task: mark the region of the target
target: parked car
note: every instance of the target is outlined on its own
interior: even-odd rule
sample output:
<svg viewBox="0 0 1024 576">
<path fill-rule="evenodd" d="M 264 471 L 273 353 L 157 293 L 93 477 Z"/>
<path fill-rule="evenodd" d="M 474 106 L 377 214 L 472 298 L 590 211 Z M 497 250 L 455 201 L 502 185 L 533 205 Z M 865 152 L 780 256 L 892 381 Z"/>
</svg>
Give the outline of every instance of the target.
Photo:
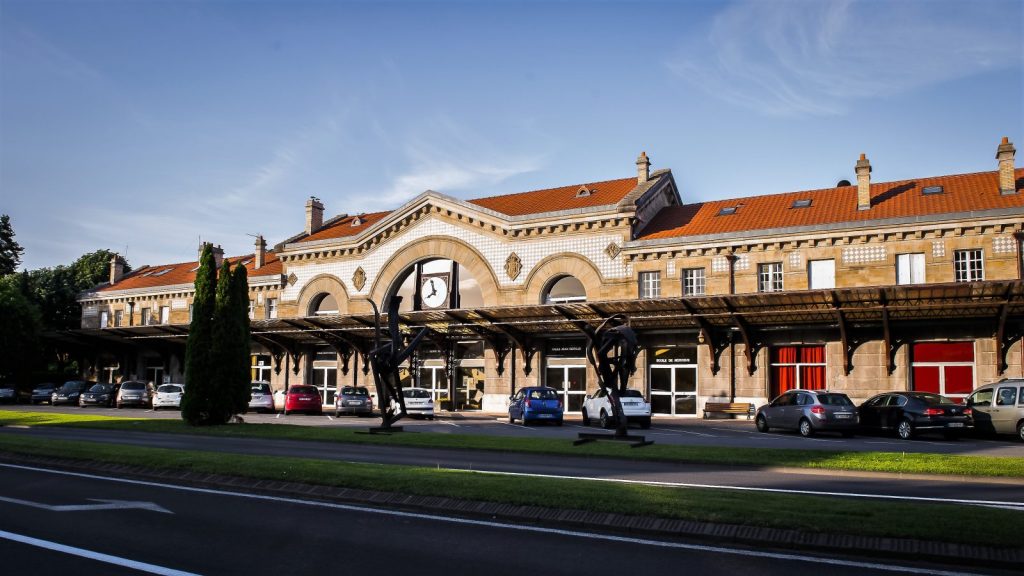
<svg viewBox="0 0 1024 576">
<path fill-rule="evenodd" d="M 258 412 L 275 412 L 273 393 L 269 382 L 261 381 L 253 381 L 251 384 L 251 394 L 248 406 L 249 410 L 255 410 Z"/>
<path fill-rule="evenodd" d="M 373 408 L 373 400 L 367 388 L 360 386 L 348 386 L 342 388 L 341 392 L 335 396 L 335 417 L 345 414 L 353 414 L 361 416 L 368 416 L 372 414 Z"/>
<path fill-rule="evenodd" d="M 284 414 L 287 415 L 293 412 L 299 411 L 311 414 L 322 414 L 322 401 L 318 388 L 310 385 L 296 385 L 289 388 L 286 395 L 285 407 Z"/>
<path fill-rule="evenodd" d="M 125 406 L 149 407 L 151 404 L 151 398 L 152 392 L 146 382 L 132 380 L 123 382 L 120 386 L 116 399 L 116 406 L 119 410 Z"/>
<path fill-rule="evenodd" d="M 406 413 L 411 416 L 417 416 L 426 418 L 430 420 L 434 420 L 434 405 L 432 391 L 421 388 L 404 388 L 402 392 L 406 409 Z"/>
<path fill-rule="evenodd" d="M 31 405 L 38 404 L 44 402 L 52 402 L 52 396 L 57 387 L 56 384 L 50 383 L 41 383 L 32 390 L 30 398 Z"/>
<path fill-rule="evenodd" d="M 982 386 L 977 389 L 967 398 L 966 406 L 973 411 L 973 419 L 977 430 L 984 433 L 1005 434 L 1015 434 L 1019 440 L 1024 441 L 1024 379 L 1004 379 L 1002 381 Z"/>
<path fill-rule="evenodd" d="M 95 382 L 78 380 L 65 382 L 60 388 L 55 389 L 51 397 L 51 405 L 69 404 L 74 405 L 78 403 L 80 395 L 96 384 Z"/>
<path fill-rule="evenodd" d="M 152 406 L 154 411 L 164 408 L 175 408 L 180 409 L 181 405 L 181 400 L 184 393 L 184 384 L 168 383 L 158 386 L 152 398 Z"/>
<path fill-rule="evenodd" d="M 598 417 L 601 427 L 606 428 L 614 427 L 616 423 L 610 400 L 604 388 L 600 389 L 592 395 L 588 395 L 584 401 L 581 414 L 583 426 L 589 426 L 592 418 Z M 637 423 L 646 430 L 651 424 L 651 404 L 645 401 L 643 394 L 637 390 L 627 389 L 620 396 L 623 411 L 628 423 Z"/>
<path fill-rule="evenodd" d="M 920 432 L 935 432 L 943 434 L 948 439 L 956 438 L 973 428 L 972 410 L 946 397 L 931 393 L 912 392 L 890 392 L 877 395 L 864 402 L 858 409 L 862 430 L 895 432 L 899 438 L 910 439 Z"/>
<path fill-rule="evenodd" d="M 104 383 L 96 383 L 80 395 L 78 404 L 80 407 L 91 406 L 109 407 L 113 406 L 116 395 L 115 385 Z"/>
<path fill-rule="evenodd" d="M 20 400 L 18 388 L 16 384 L 0 384 L 0 402 L 5 403 L 18 403 Z"/>
<path fill-rule="evenodd" d="M 563 422 L 563 405 L 559 395 L 555 389 L 548 387 L 527 387 L 519 390 L 515 395 L 510 397 L 509 416 L 509 423 L 513 423 L 517 419 L 521 420 L 524 426 L 528 426 L 531 422 L 540 420 L 553 422 L 560 427 Z"/>
<path fill-rule="evenodd" d="M 788 390 L 757 410 L 755 424 L 758 431 L 766 432 L 773 428 L 797 430 L 802 436 L 809 437 L 820 431 L 837 431 L 847 438 L 853 436 L 858 424 L 858 415 L 855 405 L 845 394 L 821 390 L 795 390 Z"/>
</svg>

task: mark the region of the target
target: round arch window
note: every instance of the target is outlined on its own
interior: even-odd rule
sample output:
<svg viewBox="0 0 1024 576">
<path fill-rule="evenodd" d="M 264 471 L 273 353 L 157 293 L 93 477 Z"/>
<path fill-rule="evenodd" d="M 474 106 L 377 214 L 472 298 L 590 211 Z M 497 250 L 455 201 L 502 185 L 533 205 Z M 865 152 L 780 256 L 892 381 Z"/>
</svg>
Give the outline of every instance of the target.
<svg viewBox="0 0 1024 576">
<path fill-rule="evenodd" d="M 328 315 L 335 315 L 339 314 L 339 309 L 337 301 L 334 296 L 328 293 L 323 293 L 316 296 L 313 300 L 310 307 L 309 315 L 313 316 Z"/>
<path fill-rule="evenodd" d="M 558 278 L 551 282 L 545 291 L 542 298 L 542 303 L 547 304 L 555 304 L 586 301 L 586 290 L 582 283 L 576 278 L 572 276 L 566 275 Z"/>
<path fill-rule="evenodd" d="M 484 306 L 482 292 L 478 282 L 465 267 L 450 259 L 437 258 L 417 262 L 398 275 L 388 297 L 401 296 L 402 300 L 398 311 L 405 312 L 423 310 L 458 308 L 478 308 Z"/>
</svg>

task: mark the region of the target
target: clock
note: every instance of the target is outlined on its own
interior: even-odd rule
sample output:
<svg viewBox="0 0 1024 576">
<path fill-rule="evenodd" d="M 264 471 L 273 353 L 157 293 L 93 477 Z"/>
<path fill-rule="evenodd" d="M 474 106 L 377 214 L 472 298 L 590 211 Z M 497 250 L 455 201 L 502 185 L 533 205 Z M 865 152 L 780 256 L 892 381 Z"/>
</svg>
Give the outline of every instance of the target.
<svg viewBox="0 0 1024 576">
<path fill-rule="evenodd" d="M 420 289 L 420 296 L 422 304 L 425 308 L 437 308 L 442 306 L 448 301 L 449 291 L 447 274 L 435 276 L 423 277 Z"/>
</svg>

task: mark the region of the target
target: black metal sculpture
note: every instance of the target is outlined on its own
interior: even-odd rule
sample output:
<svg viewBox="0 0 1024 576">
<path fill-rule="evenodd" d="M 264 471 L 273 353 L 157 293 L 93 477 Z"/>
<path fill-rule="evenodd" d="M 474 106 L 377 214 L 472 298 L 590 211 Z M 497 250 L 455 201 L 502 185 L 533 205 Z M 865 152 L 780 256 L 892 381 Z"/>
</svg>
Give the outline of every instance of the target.
<svg viewBox="0 0 1024 576">
<path fill-rule="evenodd" d="M 622 407 L 621 394 L 627 390 L 629 377 L 635 372 L 637 358 L 640 348 L 635 332 L 628 326 L 626 317 L 618 313 L 606 319 L 596 328 L 585 321 L 576 319 L 574 323 L 587 335 L 587 356 L 590 363 L 596 369 L 598 376 L 598 383 L 608 397 L 616 424 L 616 430 L 614 436 L 581 433 L 576 444 L 602 439 L 608 439 L 632 441 L 634 446 L 651 445 L 644 437 L 628 435 L 628 423 Z"/>
<path fill-rule="evenodd" d="M 395 295 L 390 298 L 388 309 L 388 340 L 382 342 L 382 331 L 380 321 L 380 314 L 376 304 L 371 301 L 374 311 L 375 326 L 374 347 L 368 354 L 374 378 L 382 420 L 380 428 L 372 428 L 370 432 L 392 432 L 401 431 L 401 427 L 394 427 L 393 424 L 403 417 L 406 413 L 399 368 L 404 361 L 411 356 L 426 333 L 426 329 L 421 329 L 403 349 L 403 336 L 399 329 L 399 306 L 403 297 Z"/>
</svg>

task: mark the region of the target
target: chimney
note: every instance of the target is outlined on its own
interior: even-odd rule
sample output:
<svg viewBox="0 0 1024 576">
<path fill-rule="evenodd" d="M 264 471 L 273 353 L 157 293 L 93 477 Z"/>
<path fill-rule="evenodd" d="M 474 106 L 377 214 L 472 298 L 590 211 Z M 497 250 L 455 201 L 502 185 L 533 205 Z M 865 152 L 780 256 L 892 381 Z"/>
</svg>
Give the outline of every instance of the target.
<svg viewBox="0 0 1024 576">
<path fill-rule="evenodd" d="M 318 198 L 311 196 L 306 203 L 306 224 L 305 231 L 307 235 L 311 234 L 321 228 L 323 224 L 323 216 L 324 206 Z"/>
<path fill-rule="evenodd" d="M 1014 164 L 1015 148 L 1008 138 L 1004 136 L 997 150 L 996 158 L 998 162 L 999 184 L 1000 194 L 1007 195 L 1016 194 L 1016 186 L 1014 170 Z"/>
<path fill-rule="evenodd" d="M 109 283 L 112 285 L 116 283 L 124 274 L 124 270 L 125 262 L 121 256 L 115 253 L 110 260 L 110 272 Z"/>
<path fill-rule="evenodd" d="M 860 157 L 855 166 L 855 170 L 857 179 L 857 190 L 858 210 L 865 210 L 870 209 L 871 205 L 870 186 L 870 178 L 871 166 L 865 154 L 861 152 Z"/>
<path fill-rule="evenodd" d="M 262 235 L 257 235 L 255 243 L 254 270 L 260 268 L 264 265 L 266 256 L 266 243 Z"/>
<path fill-rule="evenodd" d="M 645 152 L 641 152 L 636 161 L 638 178 L 638 184 L 645 184 L 650 178 L 650 162 Z"/>
</svg>

